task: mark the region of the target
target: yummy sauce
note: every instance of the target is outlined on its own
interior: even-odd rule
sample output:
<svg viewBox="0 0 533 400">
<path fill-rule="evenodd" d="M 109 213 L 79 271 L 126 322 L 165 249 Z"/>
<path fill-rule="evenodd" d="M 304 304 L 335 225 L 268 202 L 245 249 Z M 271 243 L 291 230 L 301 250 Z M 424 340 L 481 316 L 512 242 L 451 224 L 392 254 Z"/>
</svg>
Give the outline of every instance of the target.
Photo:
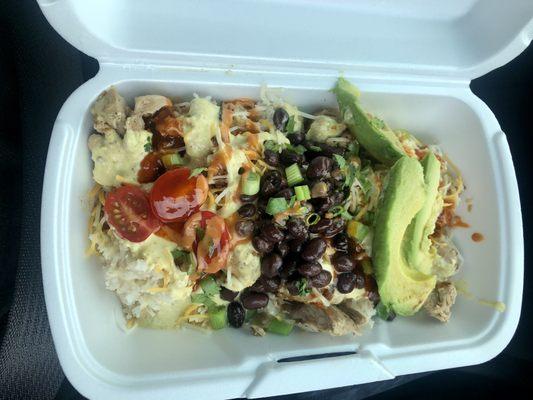
<svg viewBox="0 0 533 400">
<path fill-rule="evenodd" d="M 456 216 L 453 217 L 451 221 L 450 226 L 455 227 L 461 227 L 466 228 L 470 227 L 470 225 L 462 220 L 461 217 L 456 215 Z"/>
<path fill-rule="evenodd" d="M 472 234 L 471 237 L 474 242 L 480 242 L 484 240 L 484 236 L 480 233 L 476 232 Z"/>
<path fill-rule="evenodd" d="M 158 154 L 151 152 L 144 157 L 140 164 L 141 168 L 138 172 L 137 177 L 139 183 L 148 183 L 153 182 L 161 175 L 166 171 L 162 163 Z"/>
</svg>

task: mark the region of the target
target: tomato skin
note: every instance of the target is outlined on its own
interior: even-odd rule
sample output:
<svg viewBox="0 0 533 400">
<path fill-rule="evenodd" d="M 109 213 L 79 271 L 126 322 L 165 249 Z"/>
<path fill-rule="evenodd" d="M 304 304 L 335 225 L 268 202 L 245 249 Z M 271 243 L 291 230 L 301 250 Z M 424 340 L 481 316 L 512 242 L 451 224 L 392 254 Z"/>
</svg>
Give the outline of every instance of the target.
<svg viewBox="0 0 533 400">
<path fill-rule="evenodd" d="M 176 168 L 166 172 L 157 179 L 154 184 L 150 193 L 150 202 L 153 213 L 163 222 L 167 223 L 185 220 L 197 211 L 207 198 L 208 186 L 206 178 L 201 174 L 197 176 L 189 178 L 191 171 L 187 168 Z"/>
<path fill-rule="evenodd" d="M 190 249 L 196 252 L 198 267 L 198 272 L 215 273 L 224 268 L 226 264 L 230 248 L 230 235 L 223 218 L 209 211 L 201 211 L 191 216 L 184 225 L 182 239 L 183 243 Z M 203 237 L 198 236 L 200 231 L 203 233 Z"/>
<path fill-rule="evenodd" d="M 146 194 L 139 187 L 131 185 L 124 185 L 114 190 L 107 195 L 104 208 L 108 223 L 112 226 L 120 237 L 132 242 L 141 242 L 147 239 L 151 234 L 159 229 L 161 225 L 159 221 L 153 214 Z"/>
</svg>

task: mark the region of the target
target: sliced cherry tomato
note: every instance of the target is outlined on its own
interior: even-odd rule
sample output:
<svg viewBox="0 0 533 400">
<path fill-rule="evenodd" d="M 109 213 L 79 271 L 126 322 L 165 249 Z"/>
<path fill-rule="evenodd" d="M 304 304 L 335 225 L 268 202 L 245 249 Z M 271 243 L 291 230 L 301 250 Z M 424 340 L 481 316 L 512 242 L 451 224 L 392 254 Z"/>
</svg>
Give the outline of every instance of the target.
<svg viewBox="0 0 533 400">
<path fill-rule="evenodd" d="M 132 242 L 141 242 L 148 238 L 152 233 L 160 228 L 160 222 L 153 214 L 146 194 L 138 187 L 130 185 L 125 185 L 116 189 L 107 195 L 104 208 L 108 223 L 115 228 L 119 236 Z"/>
<path fill-rule="evenodd" d="M 196 252 L 198 267 L 198 271 L 210 273 L 215 273 L 225 267 L 230 248 L 230 236 L 223 218 L 209 211 L 201 211 L 191 216 L 184 225 L 183 234 L 183 244 Z"/>
<path fill-rule="evenodd" d="M 207 198 L 208 186 L 206 178 L 201 174 L 191 178 L 189 168 L 176 168 L 165 173 L 158 178 L 155 182 L 150 193 L 150 204 L 155 215 L 163 222 L 172 222 L 186 219 L 197 211 Z"/>
</svg>

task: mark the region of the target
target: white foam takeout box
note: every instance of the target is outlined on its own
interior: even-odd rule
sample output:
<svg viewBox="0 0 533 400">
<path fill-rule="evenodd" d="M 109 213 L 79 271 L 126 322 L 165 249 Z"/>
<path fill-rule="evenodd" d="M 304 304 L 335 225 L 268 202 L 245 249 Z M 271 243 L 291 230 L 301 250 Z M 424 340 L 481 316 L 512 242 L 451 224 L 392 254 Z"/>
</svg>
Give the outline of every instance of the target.
<svg viewBox="0 0 533 400">
<path fill-rule="evenodd" d="M 496 0 L 406 1 L 233 0 L 223 1 L 37 0 L 48 21 L 67 41 L 99 61 L 100 72 L 70 95 L 57 117 L 50 142 L 44 182 L 41 228 L 42 269 L 48 314 L 57 352 L 66 376 L 81 393 L 89 398 L 130 399 L 180 398 L 196 399 L 251 398 L 386 380 L 399 375 L 475 364 L 491 359 L 504 349 L 516 329 L 520 314 L 523 280 L 523 246 L 521 212 L 514 169 L 506 138 L 492 112 L 469 88 L 470 80 L 510 61 L 528 45 L 533 35 L 533 2 L 529 0 L 503 1 Z M 139 329 L 127 334 L 120 326 L 119 300 L 104 287 L 103 272 L 96 257 L 86 258 L 88 213 L 81 201 L 92 186 L 90 154 L 86 142 L 93 125 L 89 108 L 98 95 L 112 84 L 131 103 L 140 94 L 160 94 L 172 96 L 210 95 L 219 100 L 246 96 L 258 98 L 261 84 L 285 88 L 284 96 L 307 112 L 336 104 L 330 90 L 339 74 L 359 85 L 363 107 L 385 119 L 394 128 L 405 128 L 429 144 L 440 144 L 462 171 L 467 189 L 464 197 L 474 199 L 471 213 L 464 206 L 458 211 L 473 228 L 457 230 L 455 238 L 465 260 L 460 275 L 476 298 L 506 303 L 503 313 L 460 295 L 449 324 L 441 324 L 423 315 L 397 319 L 392 323 L 377 321 L 373 330 L 362 337 L 333 337 L 296 331 L 288 337 L 272 335 L 257 339 L 244 330 L 225 329 L 209 335 L 188 329 L 171 331 Z M 469 238 L 475 230 L 486 238 L 478 244 Z M 303 360 L 297 357 L 341 353 L 341 355 Z"/>
</svg>

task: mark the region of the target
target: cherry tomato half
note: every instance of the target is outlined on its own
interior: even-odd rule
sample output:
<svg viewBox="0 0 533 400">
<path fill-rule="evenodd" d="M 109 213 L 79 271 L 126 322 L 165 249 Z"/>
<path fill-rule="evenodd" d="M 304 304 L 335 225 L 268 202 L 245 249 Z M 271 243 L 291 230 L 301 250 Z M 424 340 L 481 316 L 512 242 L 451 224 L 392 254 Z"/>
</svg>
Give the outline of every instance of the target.
<svg viewBox="0 0 533 400">
<path fill-rule="evenodd" d="M 155 182 L 150 193 L 150 204 L 155 215 L 163 222 L 172 222 L 184 220 L 196 212 L 205 201 L 207 197 L 208 185 L 206 178 L 201 174 L 191 178 L 189 168 L 176 168 L 165 173 L 158 178 Z"/>
<path fill-rule="evenodd" d="M 132 185 L 124 185 L 114 190 L 107 195 L 104 208 L 108 223 L 115 228 L 119 236 L 132 242 L 141 242 L 148 238 L 152 233 L 160 228 L 160 223 L 152 212 L 147 196 L 140 188 Z"/>
<path fill-rule="evenodd" d="M 201 211 L 191 216 L 184 225 L 183 234 L 184 244 L 196 252 L 198 265 L 197 269 L 202 272 L 213 273 L 217 272 L 225 267 L 230 248 L 230 235 L 223 218 L 209 211 Z"/>
</svg>

